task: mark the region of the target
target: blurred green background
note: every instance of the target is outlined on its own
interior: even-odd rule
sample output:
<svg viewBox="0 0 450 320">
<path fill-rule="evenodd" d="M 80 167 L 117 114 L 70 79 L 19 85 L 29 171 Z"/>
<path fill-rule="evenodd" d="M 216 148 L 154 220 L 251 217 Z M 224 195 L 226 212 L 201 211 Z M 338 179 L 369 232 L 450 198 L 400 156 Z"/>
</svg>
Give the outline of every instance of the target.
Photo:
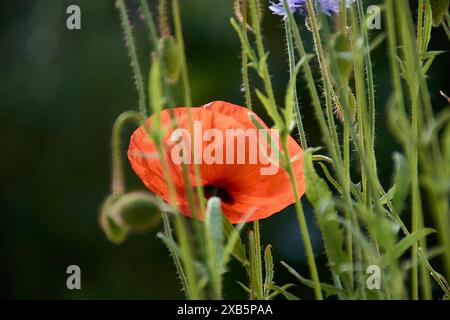
<svg viewBox="0 0 450 320">
<path fill-rule="evenodd" d="M 173 264 L 164 246 L 156 237 L 156 230 L 146 234 L 130 236 L 123 245 L 117 246 L 108 242 L 98 226 L 98 207 L 110 189 L 110 134 L 114 119 L 123 111 L 137 108 L 137 97 L 116 9 L 112 0 L 23 0 L 19 1 L 2 1 L 0 5 L 0 204 L 1 212 L 0 259 L 0 296 L 4 298 L 161 298 L 183 298 Z M 240 44 L 229 22 L 233 13 L 231 0 L 181 0 L 188 63 L 192 84 L 194 105 L 199 105 L 215 100 L 223 100 L 243 104 L 240 73 Z M 303 275 L 307 275 L 297 223 L 291 208 L 262 222 L 264 243 L 273 244 L 276 261 L 284 260 L 296 267 Z M 378 103 L 377 155 L 383 181 L 388 185 L 391 172 L 391 153 L 398 148 L 386 127 L 385 101 L 390 93 L 388 67 L 385 55 L 386 49 L 383 44 L 374 53 Z M 279 99 L 283 97 L 288 76 L 287 59 L 281 18 L 265 11 L 264 28 L 274 86 Z M 435 108 L 441 109 L 446 103 L 438 94 L 439 89 L 450 92 L 448 77 L 448 54 L 438 57 L 430 73 L 430 86 Z M 149 43 L 145 28 L 137 13 L 136 0 L 128 0 L 128 4 L 144 72 L 148 71 Z M 306 130 L 312 146 L 321 145 L 321 139 L 301 78 L 298 85 L 300 92 Z M 242 268 L 233 262 L 225 278 L 225 293 L 227 298 L 246 298 L 236 281 L 246 281 Z M 66 267 L 72 264 L 80 265 L 82 275 L 82 290 L 69 291 L 66 287 Z M 323 281 L 328 281 L 319 239 L 309 208 L 304 200 Z M 66 28 L 66 7 L 71 4 L 80 5 L 82 29 L 71 31 Z M 449 50 L 448 42 L 442 30 L 433 30 L 432 50 Z M 295 281 L 280 264 L 276 264 L 275 281 L 280 285 Z M 142 183 L 136 178 L 127 163 L 127 180 L 129 190 L 143 189 Z M 299 21 L 310 51 L 312 42 L 300 16 Z M 310 297 L 311 291 L 298 288 L 292 290 L 304 297 Z M 134 128 L 130 127 L 124 136 L 125 142 Z M 261 85 L 253 76 L 253 84 Z M 149 3 L 154 7 L 156 0 Z"/>
</svg>

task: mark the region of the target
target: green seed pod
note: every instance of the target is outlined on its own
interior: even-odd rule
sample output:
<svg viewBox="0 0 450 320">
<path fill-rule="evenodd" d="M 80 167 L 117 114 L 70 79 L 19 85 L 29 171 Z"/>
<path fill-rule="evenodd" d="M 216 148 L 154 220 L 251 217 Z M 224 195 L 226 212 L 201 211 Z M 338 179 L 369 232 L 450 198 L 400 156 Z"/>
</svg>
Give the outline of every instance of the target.
<svg viewBox="0 0 450 320">
<path fill-rule="evenodd" d="M 115 223 L 110 214 L 113 206 L 115 202 L 121 196 L 117 195 L 109 195 L 104 201 L 101 206 L 100 211 L 100 217 L 99 222 L 102 229 L 105 233 L 108 239 L 112 242 L 116 244 L 120 244 L 125 240 L 127 233 L 126 228 Z"/>
<path fill-rule="evenodd" d="M 349 42 L 344 34 L 339 33 L 333 38 L 332 46 L 336 54 L 338 65 L 338 67 L 342 81 L 346 83 L 348 82 L 351 76 L 353 69 L 353 59 L 351 49 Z"/>
<path fill-rule="evenodd" d="M 111 207 L 110 216 L 116 224 L 130 231 L 145 231 L 159 224 L 161 217 L 161 209 L 157 198 L 149 193 L 143 192 L 133 192 L 121 196 L 115 201 Z"/>
<path fill-rule="evenodd" d="M 179 79 L 182 67 L 182 60 L 178 46 L 174 37 L 172 36 L 167 36 L 160 39 L 159 47 L 161 54 L 165 70 L 165 77 L 167 81 L 171 84 L 175 84 Z"/>
</svg>

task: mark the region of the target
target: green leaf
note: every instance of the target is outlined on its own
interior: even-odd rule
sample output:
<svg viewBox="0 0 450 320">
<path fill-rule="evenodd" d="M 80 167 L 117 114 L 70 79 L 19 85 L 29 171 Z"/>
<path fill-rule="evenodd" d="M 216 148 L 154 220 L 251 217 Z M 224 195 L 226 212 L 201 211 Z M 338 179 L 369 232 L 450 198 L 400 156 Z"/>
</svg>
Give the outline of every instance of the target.
<svg viewBox="0 0 450 320">
<path fill-rule="evenodd" d="M 396 59 L 399 65 L 401 73 L 401 76 L 405 79 L 407 79 L 408 72 L 405 64 L 401 58 L 397 56 Z"/>
<path fill-rule="evenodd" d="M 225 266 L 228 262 L 229 258 L 231 254 L 247 269 L 249 268 L 249 264 L 246 251 L 246 245 L 241 241 L 240 233 L 245 224 L 246 223 L 239 224 L 236 229 L 227 219 L 223 219 L 223 231 L 227 240 L 224 251 L 223 250 L 222 266 Z"/>
<path fill-rule="evenodd" d="M 395 138 L 400 142 L 404 144 L 408 144 L 410 139 L 411 127 L 408 117 L 403 107 L 399 105 L 398 101 L 393 97 L 388 101 L 388 119 L 389 127 Z"/>
<path fill-rule="evenodd" d="M 416 231 L 410 234 L 395 245 L 392 249 L 387 252 L 381 257 L 380 264 L 383 267 L 388 266 L 395 260 L 399 258 L 411 247 L 417 242 L 430 234 L 435 232 L 435 230 L 428 228 L 424 228 Z"/>
<path fill-rule="evenodd" d="M 311 288 L 314 288 L 314 282 L 301 276 L 297 271 L 286 263 L 282 261 L 281 262 L 281 263 L 288 271 L 290 273 L 301 283 Z M 337 295 L 343 292 L 343 290 L 332 285 L 321 283 L 321 287 L 323 292 L 325 293 L 327 297 L 335 295 Z"/>
<path fill-rule="evenodd" d="M 401 213 L 405 205 L 406 199 L 408 195 L 410 187 L 410 177 L 407 159 L 401 154 L 396 152 L 393 156 L 395 165 L 393 183 L 395 187 L 395 191 L 392 197 L 392 204 L 395 212 L 398 216 Z"/>
<path fill-rule="evenodd" d="M 433 26 L 435 26 L 436 27 L 440 25 L 445 14 L 447 14 L 449 9 L 449 0 L 430 0 L 431 10 L 432 8 Z"/>
<path fill-rule="evenodd" d="M 206 216 L 207 240 L 207 244 L 211 251 L 210 253 L 214 256 L 214 264 L 218 270 L 220 268 L 224 250 L 224 237 L 222 224 L 222 220 L 223 215 L 221 211 L 221 203 L 220 198 L 216 197 L 212 197 L 208 199 L 207 205 Z"/>
<path fill-rule="evenodd" d="M 385 205 L 392 200 L 395 194 L 396 190 L 396 186 L 394 183 L 393 187 L 388 190 L 380 199 L 380 204 Z"/>
<path fill-rule="evenodd" d="M 442 150 L 444 158 L 445 161 L 443 162 L 447 164 L 447 172 L 450 172 L 450 122 L 449 122 L 444 130 L 443 134 L 442 135 Z"/>
<path fill-rule="evenodd" d="M 273 255 L 272 257 L 271 246 L 267 245 L 264 251 L 265 271 L 264 297 L 266 299 L 268 299 L 270 293 L 270 289 L 273 283 L 274 274 Z"/>
<path fill-rule="evenodd" d="M 289 80 L 288 86 L 285 99 L 285 108 L 283 112 L 285 120 L 285 125 L 287 128 L 291 128 L 294 122 L 294 106 L 295 98 L 294 96 L 297 76 L 301 66 L 311 57 L 307 56 L 303 56 L 297 64 Z"/>
<path fill-rule="evenodd" d="M 339 223 L 336 219 L 337 215 L 337 211 L 334 204 L 333 195 L 329 188 L 327 183 L 320 177 L 317 174 L 314 168 L 311 151 L 307 150 L 304 154 L 304 172 L 306 188 L 305 195 L 313 207 L 315 216 L 323 237 L 324 244 L 331 268 L 337 271 L 336 267 L 345 262 L 345 254 L 343 251 L 342 244 L 344 240 L 344 235 Z"/>
<path fill-rule="evenodd" d="M 220 299 L 222 295 L 222 278 L 221 276 L 225 269 L 222 264 L 222 260 L 224 248 L 224 240 L 222 222 L 221 201 L 219 197 L 214 196 L 209 198 L 207 203 L 205 224 L 206 246 L 206 260 L 208 268 L 208 274 L 209 272 L 208 280 L 212 287 L 213 299 Z"/>
<path fill-rule="evenodd" d="M 444 53 L 447 53 L 444 51 L 429 51 L 428 53 L 427 51 L 423 58 L 424 62 L 421 69 L 423 74 L 426 75 L 429 69 L 434 61 L 436 57 Z"/>
<path fill-rule="evenodd" d="M 237 33 L 240 40 L 242 46 L 250 59 L 254 64 L 257 59 L 256 60 L 256 55 L 254 51 L 250 46 L 247 39 L 244 35 L 243 31 L 239 26 L 235 19 L 231 17 L 230 22 L 231 24 Z"/>
<path fill-rule="evenodd" d="M 244 290 L 244 291 L 250 295 L 252 294 L 252 293 L 251 289 L 247 287 L 247 286 L 242 283 L 238 281 L 237 282 Z"/>
<path fill-rule="evenodd" d="M 182 256 L 181 251 L 181 250 L 175 242 L 169 237 L 163 233 L 158 231 L 157 236 L 166 246 L 171 253 L 176 255 L 180 260 Z"/>
<path fill-rule="evenodd" d="M 273 106 L 270 101 L 262 92 L 257 89 L 256 90 L 256 95 L 263 105 L 267 113 L 274 122 L 277 128 L 281 130 L 285 127 L 276 109 L 276 106 Z"/>
<path fill-rule="evenodd" d="M 362 253 L 363 251 L 364 256 L 372 257 L 376 257 L 375 250 L 373 249 L 375 249 L 367 238 L 364 232 L 361 228 L 359 228 L 342 217 L 338 216 L 336 219 L 347 231 L 352 233 L 354 241 L 357 241 L 362 248 Z"/>
<path fill-rule="evenodd" d="M 260 58 L 259 62 L 257 66 L 257 71 L 259 75 L 263 80 L 264 78 L 265 72 L 267 65 L 267 61 L 269 56 L 269 52 L 267 52 L 261 57 Z"/>
<path fill-rule="evenodd" d="M 286 288 L 284 288 L 288 285 L 281 287 L 275 285 L 271 287 L 273 288 L 273 289 L 277 294 L 281 294 L 288 300 L 300 300 L 300 298 L 286 291 Z"/>
<path fill-rule="evenodd" d="M 313 166 L 312 156 L 310 151 L 308 150 L 304 152 L 304 166 L 305 176 L 306 190 L 305 192 L 308 199 L 314 207 L 317 205 L 321 199 L 328 198 L 332 198 L 332 194 L 328 187 L 327 183 L 321 178 L 317 174 Z"/>
<path fill-rule="evenodd" d="M 341 194 L 343 193 L 342 190 L 342 189 L 335 179 L 331 176 L 331 174 L 325 164 L 321 162 L 319 162 L 319 164 L 321 167 L 328 181 L 329 182 L 334 186 L 337 191 Z"/>
<path fill-rule="evenodd" d="M 424 56 L 425 59 L 428 59 L 439 56 L 439 55 L 447 53 L 447 51 L 428 51 Z"/>
<path fill-rule="evenodd" d="M 387 37 L 386 33 L 380 33 L 380 34 L 374 37 L 370 42 L 370 50 L 371 52 L 378 48 L 383 42 Z"/>
<path fill-rule="evenodd" d="M 431 37 L 432 22 L 432 16 L 430 13 L 432 9 L 431 10 L 430 2 L 429 0 L 425 0 L 425 12 L 423 24 L 422 34 L 421 41 L 422 39 L 421 48 L 421 55 L 426 54 Z M 433 0 L 430 1 L 433 2 Z"/>
<path fill-rule="evenodd" d="M 295 287 L 295 285 L 290 283 L 289 283 L 279 287 L 272 285 L 273 286 L 269 289 L 273 290 L 277 288 L 281 288 L 282 290 L 271 291 L 273 292 L 269 295 L 268 300 L 271 300 L 277 296 L 283 293 L 281 292 L 286 290 L 291 287 Z M 300 300 L 299 298 L 296 299 Z M 287 296 L 285 295 L 284 295 L 285 297 Z"/>
<path fill-rule="evenodd" d="M 440 130 L 445 127 L 448 122 L 450 122 L 450 109 L 444 109 L 444 110 L 440 112 L 437 116 L 431 119 L 427 124 L 421 138 L 423 144 L 425 145 L 429 145 L 434 138 L 439 135 Z"/>
</svg>

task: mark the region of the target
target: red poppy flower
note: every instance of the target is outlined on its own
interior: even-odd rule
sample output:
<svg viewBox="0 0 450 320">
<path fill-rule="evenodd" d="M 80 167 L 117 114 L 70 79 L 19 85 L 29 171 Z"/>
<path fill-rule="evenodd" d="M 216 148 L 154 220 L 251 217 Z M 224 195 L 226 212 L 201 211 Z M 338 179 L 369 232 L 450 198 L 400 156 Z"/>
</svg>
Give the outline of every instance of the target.
<svg viewBox="0 0 450 320">
<path fill-rule="evenodd" d="M 188 160 L 192 153 L 185 150 L 178 153 L 181 139 L 191 139 L 187 145 L 193 146 L 199 168 L 203 190 L 206 198 L 216 195 L 222 199 L 222 211 L 231 223 L 247 222 L 268 217 L 295 202 L 292 187 L 287 173 L 273 161 L 268 163 L 267 156 L 277 151 L 281 152 L 280 145 L 275 145 L 278 150 L 271 148 L 265 149 L 263 143 L 268 139 L 256 134 L 252 135 L 250 130 L 257 130 L 248 116 L 251 112 L 264 128 L 269 129 L 258 116 L 246 108 L 222 101 L 216 101 L 200 107 L 166 109 L 160 113 L 160 122 L 164 132 L 165 155 L 170 169 L 169 173 L 177 194 L 177 204 L 183 214 L 191 217 L 192 213 L 189 208 L 180 159 Z M 143 125 L 134 132 L 129 145 L 128 156 L 133 169 L 143 182 L 146 187 L 166 201 L 170 202 L 168 187 L 164 177 L 162 164 L 158 158 L 155 144 L 149 137 Z M 297 184 L 299 196 L 303 195 L 305 188 L 303 172 L 303 151 L 293 138 L 289 137 L 288 148 Z M 193 162 L 186 161 L 191 185 L 196 185 Z M 145 122 L 151 128 L 154 116 Z M 176 121 L 177 135 L 172 125 Z M 277 141 L 277 137 L 271 134 L 272 140 Z M 252 140 L 256 136 L 256 147 Z M 197 136 L 203 132 L 202 138 Z M 255 156 L 255 150 L 259 156 Z"/>
</svg>

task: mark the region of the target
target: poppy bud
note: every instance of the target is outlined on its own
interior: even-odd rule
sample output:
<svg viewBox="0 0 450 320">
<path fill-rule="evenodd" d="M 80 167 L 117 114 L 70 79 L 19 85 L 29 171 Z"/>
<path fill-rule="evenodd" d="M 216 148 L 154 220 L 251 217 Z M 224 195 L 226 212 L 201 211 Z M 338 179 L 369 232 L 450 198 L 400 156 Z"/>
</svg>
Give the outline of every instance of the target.
<svg viewBox="0 0 450 320">
<path fill-rule="evenodd" d="M 178 80 L 181 72 L 182 66 L 182 60 L 178 46 L 173 36 L 167 36 L 160 39 L 159 46 L 165 69 L 165 74 L 166 80 L 171 84 L 175 84 Z"/>
<path fill-rule="evenodd" d="M 118 244 L 122 243 L 125 239 L 127 234 L 127 230 L 123 226 L 117 225 L 111 217 L 110 212 L 111 214 L 111 209 L 116 200 L 121 196 L 119 195 L 109 195 L 104 201 L 101 206 L 100 213 L 100 225 L 109 240 L 114 243 Z"/>
<path fill-rule="evenodd" d="M 351 48 L 348 40 L 346 36 L 341 33 L 337 33 L 333 40 L 332 46 L 336 54 L 338 70 L 339 70 L 342 81 L 346 84 L 349 80 L 351 76 L 353 69 L 353 60 Z"/>
<path fill-rule="evenodd" d="M 145 231 L 157 225 L 160 221 L 161 217 L 160 215 L 161 209 L 157 198 L 148 193 L 142 192 L 132 192 L 121 196 L 114 202 L 110 209 L 109 213 L 111 218 L 115 223 L 115 224 L 124 228 L 130 231 Z"/>
</svg>

